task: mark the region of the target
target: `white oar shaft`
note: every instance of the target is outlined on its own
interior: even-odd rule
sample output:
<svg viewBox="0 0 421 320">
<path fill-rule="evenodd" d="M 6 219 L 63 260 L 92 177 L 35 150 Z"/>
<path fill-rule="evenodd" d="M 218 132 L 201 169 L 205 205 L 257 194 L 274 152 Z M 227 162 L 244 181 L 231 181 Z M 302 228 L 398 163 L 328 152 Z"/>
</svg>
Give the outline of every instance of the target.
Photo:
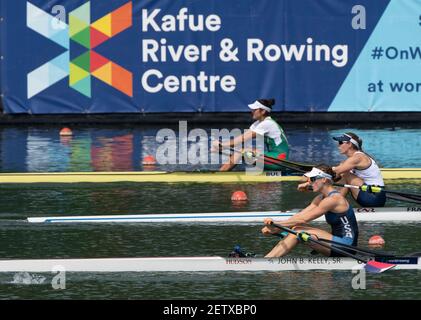
<svg viewBox="0 0 421 320">
<path fill-rule="evenodd" d="M 358 186 L 346 184 L 344 184 L 343 187 L 348 188 L 356 189 L 360 189 L 360 187 Z"/>
</svg>

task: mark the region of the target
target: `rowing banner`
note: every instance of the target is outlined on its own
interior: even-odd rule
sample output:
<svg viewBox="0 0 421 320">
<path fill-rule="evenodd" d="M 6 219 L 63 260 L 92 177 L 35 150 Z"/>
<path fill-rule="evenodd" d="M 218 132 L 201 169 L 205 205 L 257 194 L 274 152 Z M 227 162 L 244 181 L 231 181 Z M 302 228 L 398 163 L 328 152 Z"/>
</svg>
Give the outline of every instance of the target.
<svg viewBox="0 0 421 320">
<path fill-rule="evenodd" d="M 1 2 L 1 91 L 5 111 L 11 114 L 108 113 L 205 112 L 248 112 L 247 104 L 259 98 L 276 98 L 275 111 L 324 112 L 421 111 L 421 46 L 421 0 L 225 0 L 115 0 L 111 1 L 97 0 L 15 0 Z"/>
</svg>

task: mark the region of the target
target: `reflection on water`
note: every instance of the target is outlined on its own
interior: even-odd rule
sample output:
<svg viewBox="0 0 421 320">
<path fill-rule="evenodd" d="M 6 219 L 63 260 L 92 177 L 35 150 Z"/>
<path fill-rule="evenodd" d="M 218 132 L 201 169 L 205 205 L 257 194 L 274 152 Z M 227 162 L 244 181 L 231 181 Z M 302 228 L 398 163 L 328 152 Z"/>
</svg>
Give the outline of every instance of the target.
<svg viewBox="0 0 421 320">
<path fill-rule="evenodd" d="M 92 128 L 73 128 L 73 137 L 59 137 L 59 127 L 48 128 L 44 127 L 31 128 L 17 127 L 0 128 L 1 146 L 0 169 L 4 172 L 74 171 L 136 171 L 148 169 L 142 166 L 142 159 L 148 155 L 155 155 L 160 145 L 156 140 L 157 131 L 161 128 L 141 128 L 137 127 L 122 129 L 96 127 Z M 287 136 L 291 146 L 291 159 L 304 162 L 315 163 L 325 162 L 330 163 L 336 163 L 343 160 L 331 136 L 347 131 L 352 131 L 360 135 L 364 141 L 364 149 L 371 154 L 385 167 L 420 167 L 419 153 L 421 149 L 420 129 L 391 128 L 381 129 L 364 129 L 346 128 L 338 130 L 323 127 L 305 128 L 293 127 L 286 127 Z M 218 165 L 167 164 L 156 166 L 155 170 L 212 170 L 218 168 Z M 210 128 L 205 128 L 210 137 Z M 178 134 L 178 128 L 174 127 L 173 130 Z"/>
<path fill-rule="evenodd" d="M 295 183 L 279 183 L 243 184 L 177 184 L 177 188 L 169 184 L 102 184 L 58 185 L 53 187 L 46 185 L 0 185 L 0 258 L 32 258 L 170 256 L 186 256 L 227 255 L 237 243 L 245 249 L 262 255 L 270 250 L 277 240 L 260 234 L 261 226 L 239 225 L 195 225 L 191 224 L 169 225 L 162 224 L 146 225 L 137 224 L 115 225 L 32 225 L 25 222 L 27 216 L 132 214 L 197 212 L 258 211 L 285 210 L 302 207 L 311 200 L 314 194 L 297 192 Z M 349 272 L 262 272 L 180 273 L 72 274 L 67 276 L 67 290 L 58 291 L 51 288 L 51 274 L 0 274 L 0 299 L 57 299 L 61 298 L 138 299 L 409 299 L 420 299 L 421 271 L 399 271 L 376 275 L 367 275 L 367 290 L 352 290 L 351 283 L 353 274 Z M 155 153 L 159 145 L 154 138 L 158 130 L 138 127 L 121 129 L 105 128 L 73 128 L 74 137 L 59 137 L 59 128 L 5 128 L 0 129 L 0 169 L 4 172 L 49 171 L 133 171 L 144 170 L 141 163 L 144 156 Z M 384 167 L 421 167 L 419 129 L 343 129 L 286 127 L 293 159 L 308 162 L 338 162 L 342 159 L 331 136 L 344 131 L 353 131 L 362 136 L 366 150 L 376 156 Z M 380 234 L 387 240 L 384 250 L 403 254 L 421 251 L 419 244 L 420 224 L 378 224 L 362 223 L 360 227 L 360 243 L 364 246 L 371 235 Z M 245 191 L 250 199 L 239 206 L 229 200 L 232 192 L 239 189 Z M 421 192 L 421 184 L 395 184 L 393 189 L 417 193 Z M 211 166 L 167 166 L 157 166 L 156 170 L 192 170 Z M 299 255 L 308 254 L 308 248 L 299 245 L 293 253 Z M 387 206 L 403 206 L 406 204 L 390 201 Z"/>
</svg>

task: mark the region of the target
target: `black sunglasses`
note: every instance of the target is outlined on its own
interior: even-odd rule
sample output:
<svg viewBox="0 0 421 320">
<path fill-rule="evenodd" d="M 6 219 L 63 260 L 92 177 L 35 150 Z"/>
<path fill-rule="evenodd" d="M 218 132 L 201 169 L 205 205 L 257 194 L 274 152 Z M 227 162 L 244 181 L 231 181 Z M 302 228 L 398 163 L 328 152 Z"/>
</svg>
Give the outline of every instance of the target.
<svg viewBox="0 0 421 320">
<path fill-rule="evenodd" d="M 321 177 L 320 176 L 316 176 L 314 177 L 310 177 L 310 181 L 313 182 L 314 182 L 319 179 L 321 179 Z"/>
</svg>

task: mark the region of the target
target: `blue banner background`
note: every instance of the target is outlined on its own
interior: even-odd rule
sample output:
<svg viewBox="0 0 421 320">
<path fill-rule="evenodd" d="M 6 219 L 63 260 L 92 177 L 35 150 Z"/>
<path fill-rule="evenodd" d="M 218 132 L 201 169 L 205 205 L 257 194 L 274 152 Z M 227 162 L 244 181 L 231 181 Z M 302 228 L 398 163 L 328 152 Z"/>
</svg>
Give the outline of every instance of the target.
<svg viewBox="0 0 421 320">
<path fill-rule="evenodd" d="M 403 97 L 405 104 L 388 103 L 388 96 L 375 97 L 381 103 L 366 105 L 351 102 L 357 99 L 363 89 L 353 86 L 356 80 L 341 89 L 356 61 L 381 20 L 389 3 L 404 3 L 399 0 L 358 0 L 259 0 L 229 0 L 225 1 L 209 0 L 194 1 L 190 0 L 141 0 L 133 1 L 133 25 L 129 28 L 97 47 L 95 51 L 133 73 L 133 98 L 96 78 L 92 78 L 92 97 L 87 97 L 69 87 L 69 77 L 64 78 L 36 95 L 28 99 L 27 74 L 66 51 L 62 47 L 27 27 L 27 0 L 2 1 L 1 7 L 3 19 L 1 35 L 1 48 L 4 58 L 1 63 L 1 89 L 6 113 L 48 114 L 53 113 L 210 112 L 248 112 L 247 104 L 259 98 L 276 98 L 275 111 L 325 112 L 332 111 L 421 111 L 413 96 Z M 342 67 L 333 66 L 332 61 L 277 61 L 247 62 L 247 38 L 259 38 L 266 44 L 304 45 L 310 36 L 314 45 L 325 44 L 332 48 L 336 45 L 348 45 L 348 63 Z M 232 92 L 224 92 L 218 86 L 215 92 L 183 92 L 170 93 L 163 90 L 157 93 L 149 93 L 142 87 L 141 80 L 144 73 L 151 69 L 159 70 L 165 76 L 198 75 L 201 70 L 208 75 L 232 75 L 236 80 L 236 89 Z M 142 31 L 142 9 L 152 10 L 156 8 L 162 9 L 156 20 L 167 14 L 176 16 L 183 7 L 188 8 L 188 14 L 205 16 L 215 14 L 221 18 L 221 29 L 215 32 L 207 31 L 193 32 L 189 30 L 172 32 Z M 207 62 L 174 62 L 170 59 L 166 62 L 142 62 L 142 40 L 147 39 L 159 40 L 164 37 L 170 45 L 212 45 L 213 49 Z M 101 0 L 91 0 L 91 22 L 95 21 L 130 1 L 124 0 L 105 1 Z M 30 3 L 50 14 L 54 5 L 63 5 L 68 13 L 86 3 L 86 0 L 60 0 L 56 1 L 30 0 Z M 223 62 L 219 57 L 220 43 L 223 38 L 231 38 L 238 49 L 238 62 Z M 352 9 L 356 5 L 364 5 L 367 13 L 366 30 L 356 30 L 351 27 Z M 79 44 L 70 41 L 70 61 L 84 52 Z M 371 69 L 360 72 L 375 74 L 381 63 Z M 332 105 L 337 95 L 343 98 Z M 412 12 L 417 7 L 421 8 L 420 4 L 410 7 Z"/>
</svg>

